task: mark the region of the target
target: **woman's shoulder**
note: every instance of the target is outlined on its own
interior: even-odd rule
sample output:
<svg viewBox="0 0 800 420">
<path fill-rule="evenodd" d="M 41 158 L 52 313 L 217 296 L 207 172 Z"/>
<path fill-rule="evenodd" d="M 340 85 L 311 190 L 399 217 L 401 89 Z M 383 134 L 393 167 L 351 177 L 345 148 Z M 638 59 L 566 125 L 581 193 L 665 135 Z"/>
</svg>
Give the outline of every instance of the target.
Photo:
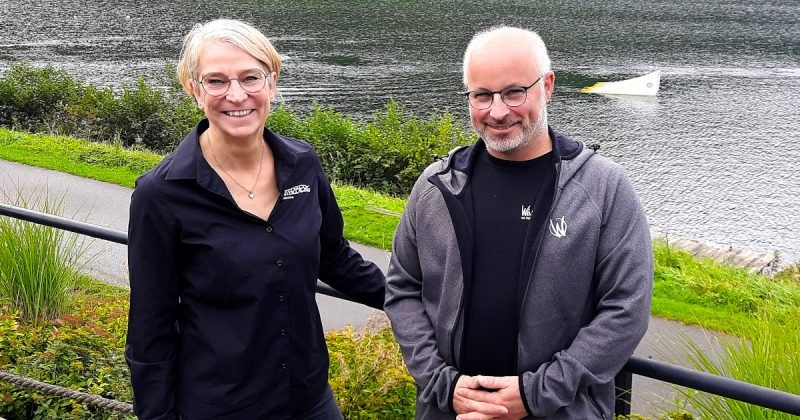
<svg viewBox="0 0 800 420">
<path fill-rule="evenodd" d="M 321 171 L 322 163 L 316 151 L 312 145 L 306 141 L 301 139 L 291 137 L 268 131 L 268 141 L 270 145 L 276 153 L 276 158 L 291 163 L 292 166 L 299 168 L 317 167 L 317 171 Z"/>
<path fill-rule="evenodd" d="M 297 138 L 287 136 L 267 130 L 266 135 L 268 143 L 273 147 L 278 147 L 287 151 L 295 155 L 301 155 L 310 153 L 314 153 L 314 149 L 307 141 Z"/>
<path fill-rule="evenodd" d="M 140 175 L 135 182 L 135 188 L 138 189 L 142 187 L 152 187 L 156 184 L 164 182 L 165 180 L 171 163 L 174 159 L 174 152 L 165 157 L 157 164 Z"/>
</svg>

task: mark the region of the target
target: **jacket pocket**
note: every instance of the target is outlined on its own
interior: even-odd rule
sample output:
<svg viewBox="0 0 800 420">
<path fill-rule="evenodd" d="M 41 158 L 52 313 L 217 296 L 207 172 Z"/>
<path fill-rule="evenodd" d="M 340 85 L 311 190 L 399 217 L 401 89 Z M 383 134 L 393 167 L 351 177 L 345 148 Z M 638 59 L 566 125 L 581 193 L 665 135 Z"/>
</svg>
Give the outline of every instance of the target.
<svg viewBox="0 0 800 420">
<path fill-rule="evenodd" d="M 591 387 L 587 387 L 588 395 L 588 399 L 591 405 L 593 406 L 597 413 L 600 419 L 604 420 L 608 420 L 606 415 L 602 410 L 594 395 L 594 393 Z"/>
</svg>

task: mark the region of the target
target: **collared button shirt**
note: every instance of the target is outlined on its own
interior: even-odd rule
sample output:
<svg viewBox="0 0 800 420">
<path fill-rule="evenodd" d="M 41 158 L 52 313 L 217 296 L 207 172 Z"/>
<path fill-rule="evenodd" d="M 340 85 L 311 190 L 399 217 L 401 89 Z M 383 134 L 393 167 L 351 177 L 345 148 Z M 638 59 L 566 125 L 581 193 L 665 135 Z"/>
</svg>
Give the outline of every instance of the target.
<svg viewBox="0 0 800 420">
<path fill-rule="evenodd" d="M 307 143 L 265 131 L 264 138 L 275 156 L 275 168 L 280 197 L 267 221 L 240 209 L 220 178 L 203 157 L 198 137 L 209 125 L 203 119 L 172 154 L 137 180 L 131 203 L 129 229 L 129 261 L 131 296 L 126 355 L 130 367 L 136 412 L 143 419 L 194 418 L 258 419 L 294 417 L 326 395 L 328 356 L 315 295 L 318 278 L 362 303 L 382 309 L 385 283 L 382 273 L 373 263 L 365 262 L 343 237 L 343 220 L 329 183 L 312 148 Z"/>
</svg>

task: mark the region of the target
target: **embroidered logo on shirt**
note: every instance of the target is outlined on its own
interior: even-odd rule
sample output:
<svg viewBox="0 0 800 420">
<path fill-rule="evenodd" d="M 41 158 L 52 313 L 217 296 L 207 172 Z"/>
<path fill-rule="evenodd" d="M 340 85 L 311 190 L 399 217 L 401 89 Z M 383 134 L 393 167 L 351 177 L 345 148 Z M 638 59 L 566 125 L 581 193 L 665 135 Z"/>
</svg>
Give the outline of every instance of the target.
<svg viewBox="0 0 800 420">
<path fill-rule="evenodd" d="M 549 230 L 552 235 L 558 238 L 566 237 L 567 227 L 564 216 L 563 215 L 560 219 L 555 219 L 555 224 L 553 219 L 550 219 L 549 226 Z"/>
<path fill-rule="evenodd" d="M 285 190 L 283 196 L 283 200 L 294 199 L 296 195 L 307 193 L 311 193 L 310 185 L 301 184 L 296 186 L 289 188 Z"/>
<path fill-rule="evenodd" d="M 521 212 L 521 220 L 530 220 L 532 216 L 531 206 L 530 205 L 526 207 L 527 206 L 522 205 Z"/>
</svg>

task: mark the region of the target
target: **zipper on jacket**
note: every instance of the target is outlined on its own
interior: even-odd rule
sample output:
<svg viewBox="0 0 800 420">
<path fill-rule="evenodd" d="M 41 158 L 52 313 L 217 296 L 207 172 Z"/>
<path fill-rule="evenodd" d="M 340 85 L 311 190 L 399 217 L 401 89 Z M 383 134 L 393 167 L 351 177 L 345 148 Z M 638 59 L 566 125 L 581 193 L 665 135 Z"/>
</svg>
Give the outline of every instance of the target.
<svg viewBox="0 0 800 420">
<path fill-rule="evenodd" d="M 455 353 L 456 335 L 456 329 L 464 308 L 466 285 L 466 279 L 467 275 L 464 267 L 462 250 L 459 246 L 459 251 L 462 256 L 461 268 L 462 270 L 462 289 L 456 313 L 451 326 L 450 343 L 450 353 L 453 367 L 460 370 L 461 366 L 460 356 Z M 449 213 L 452 223 L 453 217 L 453 212 L 451 208 L 451 201 L 446 197 L 456 197 L 449 189 L 442 185 L 438 175 L 448 171 L 453 171 L 451 160 L 456 149 L 454 149 L 449 153 L 449 157 L 444 169 L 436 174 L 428 178 L 429 182 L 439 191 L 442 196 Z M 454 223 L 454 229 L 456 232 L 456 240 L 458 243 L 458 230 Z"/>
<path fill-rule="evenodd" d="M 601 409 L 594 396 L 594 394 L 591 387 L 587 388 L 588 399 L 600 416 L 602 420 L 607 420 L 607 418 L 605 414 Z"/>
<path fill-rule="evenodd" d="M 517 309 L 517 319 L 520 320 L 522 319 L 521 315 L 526 301 L 531 282 L 537 266 L 539 253 L 546 233 L 545 232 L 547 228 L 547 220 L 549 220 L 559 197 L 560 197 L 558 185 L 560 180 L 562 160 L 559 155 L 558 160 L 555 164 L 556 173 L 554 190 L 552 203 L 546 217 L 539 236 L 539 242 L 536 247 L 534 259 L 522 297 L 522 301 Z M 518 345 L 518 350 L 514 369 L 517 373 L 519 370 L 519 344 Z M 517 343 L 520 342 L 520 333 L 522 329 L 518 322 L 517 330 Z"/>
<path fill-rule="evenodd" d="M 455 352 L 456 332 L 456 327 L 461 316 L 464 304 L 465 299 L 463 289 L 462 290 L 461 297 L 459 301 L 458 311 L 457 309 L 456 315 L 453 321 L 450 337 L 451 344 L 450 342 L 451 351 L 450 351 L 454 367 L 460 371 L 461 360 L 460 359 L 460 355 L 457 356 Z M 463 341 L 463 335 L 462 338 Z"/>
</svg>

